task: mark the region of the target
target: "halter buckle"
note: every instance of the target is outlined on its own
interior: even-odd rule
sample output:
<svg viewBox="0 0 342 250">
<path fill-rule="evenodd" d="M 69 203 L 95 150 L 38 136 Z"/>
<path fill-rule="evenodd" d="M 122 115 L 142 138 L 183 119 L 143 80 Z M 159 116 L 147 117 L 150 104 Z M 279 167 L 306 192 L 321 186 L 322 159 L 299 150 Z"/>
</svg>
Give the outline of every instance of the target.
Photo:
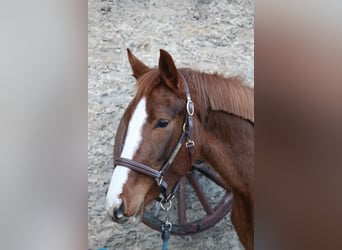
<svg viewBox="0 0 342 250">
<path fill-rule="evenodd" d="M 161 177 L 156 179 L 158 186 L 162 186 L 161 185 L 163 181 L 164 177 L 162 174 Z"/>
<path fill-rule="evenodd" d="M 188 139 L 186 143 L 186 148 L 191 148 L 195 146 L 195 142 L 193 140 L 189 139 Z"/>
<path fill-rule="evenodd" d="M 165 202 L 167 202 L 173 200 L 173 199 L 175 196 L 175 194 L 171 193 L 166 197 Z"/>
</svg>

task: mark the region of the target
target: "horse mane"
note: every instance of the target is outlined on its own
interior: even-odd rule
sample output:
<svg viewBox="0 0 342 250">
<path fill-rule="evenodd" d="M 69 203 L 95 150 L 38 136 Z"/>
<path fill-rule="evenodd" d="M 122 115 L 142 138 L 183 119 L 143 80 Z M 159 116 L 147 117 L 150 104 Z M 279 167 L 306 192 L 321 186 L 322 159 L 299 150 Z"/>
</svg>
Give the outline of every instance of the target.
<svg viewBox="0 0 342 250">
<path fill-rule="evenodd" d="M 182 69 L 180 70 L 187 80 L 193 87 L 197 93 L 196 97 L 197 101 L 196 102 L 201 105 L 212 110 L 219 111 L 223 111 L 234 115 L 250 121 L 250 122 L 254 123 L 254 89 L 243 84 L 243 80 L 241 77 L 237 76 L 226 78 L 216 73 L 212 74 L 205 73 L 188 69 Z"/>
<path fill-rule="evenodd" d="M 250 121 L 250 122 L 254 123 L 254 92 L 253 88 L 243 85 L 243 79 L 237 76 L 226 78 L 217 74 L 209 74 L 185 68 L 183 68 L 178 70 L 185 78 L 189 84 L 191 94 L 196 92 L 196 94 L 192 96 L 194 101 L 200 109 L 204 111 L 208 109 L 219 111 L 223 111 Z M 160 82 L 160 76 L 158 68 L 151 69 L 140 77 L 137 82 L 137 96 L 143 96 L 141 95 L 149 96 L 151 92 Z"/>
</svg>

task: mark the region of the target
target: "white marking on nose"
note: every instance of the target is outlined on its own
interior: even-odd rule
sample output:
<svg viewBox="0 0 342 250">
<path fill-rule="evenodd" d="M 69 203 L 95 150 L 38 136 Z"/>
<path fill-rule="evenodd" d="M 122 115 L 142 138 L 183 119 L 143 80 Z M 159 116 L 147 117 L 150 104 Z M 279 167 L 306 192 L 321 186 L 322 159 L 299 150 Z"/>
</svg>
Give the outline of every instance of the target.
<svg viewBox="0 0 342 250">
<path fill-rule="evenodd" d="M 139 102 L 136 107 L 133 113 L 128 126 L 126 137 L 122 152 L 121 157 L 125 158 L 132 159 L 134 155 L 138 149 L 142 139 L 142 129 L 145 123 L 147 117 L 146 106 L 146 100 L 144 96 Z M 120 194 L 122 193 L 123 187 L 127 180 L 128 175 L 131 170 L 125 167 L 121 166 L 116 166 L 114 171 L 112 177 L 108 190 L 106 198 L 106 209 L 109 214 L 112 215 L 113 209 L 120 206 L 121 202 Z"/>
</svg>

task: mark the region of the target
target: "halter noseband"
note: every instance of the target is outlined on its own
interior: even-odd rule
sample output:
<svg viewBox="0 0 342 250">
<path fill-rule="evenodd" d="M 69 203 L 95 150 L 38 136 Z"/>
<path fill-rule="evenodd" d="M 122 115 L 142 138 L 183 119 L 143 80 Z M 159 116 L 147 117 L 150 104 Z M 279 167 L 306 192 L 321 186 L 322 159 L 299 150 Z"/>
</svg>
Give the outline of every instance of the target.
<svg viewBox="0 0 342 250">
<path fill-rule="evenodd" d="M 142 163 L 137 162 L 126 158 L 118 157 L 114 159 L 114 165 L 119 165 L 130 168 L 135 171 L 154 178 L 157 184 L 160 188 L 162 196 L 163 196 L 162 201 L 165 203 L 170 201 L 175 195 L 177 191 L 178 187 L 178 180 L 171 192 L 167 195 L 166 193 L 168 186 L 164 179 L 165 172 L 166 172 L 174 160 L 184 142 L 185 138 L 187 139 L 185 146 L 189 149 L 190 156 L 190 160 L 192 160 L 193 147 L 196 145 L 192 139 L 193 125 L 192 117 L 194 114 L 194 107 L 193 103 L 191 99 L 190 92 L 188 85 L 183 75 L 180 74 L 183 78 L 186 96 L 186 111 L 185 120 L 183 126 L 182 132 L 177 142 L 170 155 L 162 167 L 159 171 L 152 168 Z"/>
</svg>

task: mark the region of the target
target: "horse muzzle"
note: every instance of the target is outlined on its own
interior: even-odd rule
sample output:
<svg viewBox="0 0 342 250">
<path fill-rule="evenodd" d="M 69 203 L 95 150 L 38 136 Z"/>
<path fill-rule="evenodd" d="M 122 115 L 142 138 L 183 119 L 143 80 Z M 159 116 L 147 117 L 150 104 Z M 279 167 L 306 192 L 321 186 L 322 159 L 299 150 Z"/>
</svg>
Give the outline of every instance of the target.
<svg viewBox="0 0 342 250">
<path fill-rule="evenodd" d="M 111 216 L 112 220 L 117 223 L 122 224 L 123 224 L 127 223 L 130 219 L 130 217 L 126 217 L 124 214 L 124 203 L 121 203 L 121 204 L 118 208 L 114 208 L 112 213 Z"/>
<path fill-rule="evenodd" d="M 113 222 L 119 223 L 120 224 L 133 223 L 139 220 L 140 218 L 141 213 L 142 209 L 140 208 L 137 212 L 137 213 L 132 216 L 129 216 L 125 215 L 125 207 L 123 201 L 119 207 L 115 207 L 109 212 L 108 210 L 109 215 Z"/>
</svg>

